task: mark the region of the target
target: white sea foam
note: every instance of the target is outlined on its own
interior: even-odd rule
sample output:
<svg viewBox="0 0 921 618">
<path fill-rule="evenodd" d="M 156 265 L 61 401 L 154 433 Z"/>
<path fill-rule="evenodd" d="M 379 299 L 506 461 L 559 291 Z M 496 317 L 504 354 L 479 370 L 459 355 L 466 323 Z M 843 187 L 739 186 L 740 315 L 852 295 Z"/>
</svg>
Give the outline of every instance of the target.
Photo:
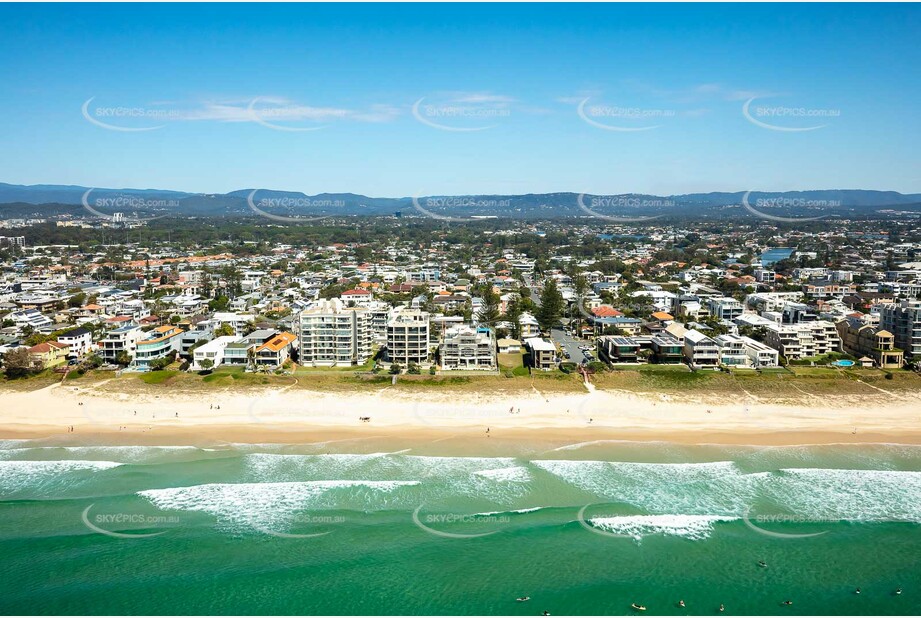
<svg viewBox="0 0 921 618">
<path fill-rule="evenodd" d="M 522 466 L 513 466 L 513 467 L 479 470 L 472 473 L 474 474 L 498 482 L 528 482 L 532 479 L 527 468 Z"/>
<path fill-rule="evenodd" d="M 513 510 L 505 511 L 493 511 L 478 513 L 475 514 L 475 516 L 488 516 L 508 514 L 528 514 L 526 513 L 536 512 L 549 507 L 533 507 L 529 508 L 525 508 Z"/>
<path fill-rule="evenodd" d="M 669 513 L 741 515 L 757 493 L 757 475 L 745 475 L 731 462 L 687 463 L 641 463 L 565 460 L 540 460 L 531 463 L 566 482 L 605 500 L 628 503 L 650 513 L 665 514 Z"/>
<path fill-rule="evenodd" d="M 16 492 L 24 491 L 35 492 L 44 492 L 53 487 L 60 487 L 73 480 L 72 473 L 101 471 L 123 465 L 117 462 L 105 461 L 83 461 L 65 460 L 43 461 L 21 460 L 0 460 L 0 498 L 8 497 Z M 91 480 L 93 476 L 83 475 L 82 479 Z"/>
<path fill-rule="evenodd" d="M 342 507 L 346 504 L 366 508 L 385 508 L 388 504 L 385 495 L 401 488 L 418 485 L 418 481 L 325 480 L 321 481 L 265 483 L 241 483 L 237 484 L 219 483 L 161 489 L 145 490 L 137 493 L 161 509 L 201 512 L 213 515 L 224 525 L 241 525 L 245 527 L 260 529 L 268 528 L 282 529 L 287 527 L 296 512 L 308 509 L 325 509 Z M 347 494 L 324 499 L 343 489 L 350 490 Z"/>
<path fill-rule="evenodd" d="M 781 470 L 778 474 L 770 475 L 764 482 L 764 493 L 805 520 L 819 520 L 877 521 L 888 520 L 921 522 L 921 472 L 911 471 L 794 468 Z"/>
<path fill-rule="evenodd" d="M 588 520 L 589 524 L 604 531 L 629 536 L 639 540 L 648 535 L 678 536 L 694 540 L 700 540 L 708 538 L 712 532 L 715 523 L 733 521 L 739 518 L 716 515 L 684 515 L 666 514 L 664 515 L 635 515 L 593 518 Z"/>
<path fill-rule="evenodd" d="M 254 453 L 245 456 L 246 471 L 243 480 L 254 482 L 289 482 L 332 479 L 421 480 L 426 487 L 426 499 L 438 499 L 451 495 L 461 495 L 491 499 L 499 502 L 522 495 L 527 489 L 527 470 L 516 464 L 515 458 L 457 457 L 418 456 L 392 453 L 305 455 Z"/>
</svg>

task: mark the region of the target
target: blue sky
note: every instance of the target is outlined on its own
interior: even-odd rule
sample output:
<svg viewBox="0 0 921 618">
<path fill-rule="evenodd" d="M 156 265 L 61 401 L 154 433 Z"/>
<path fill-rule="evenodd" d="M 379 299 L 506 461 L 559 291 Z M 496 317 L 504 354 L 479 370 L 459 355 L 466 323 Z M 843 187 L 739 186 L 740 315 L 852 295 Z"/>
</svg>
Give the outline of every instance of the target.
<svg viewBox="0 0 921 618">
<path fill-rule="evenodd" d="M 21 184 L 51 183 L 214 192 L 258 188 L 396 196 L 423 194 L 575 192 L 666 194 L 718 190 L 791 190 L 817 188 L 862 188 L 920 192 L 921 8 L 910 5 L 548 5 L 134 5 L 1 5 L 0 181 Z"/>
</svg>

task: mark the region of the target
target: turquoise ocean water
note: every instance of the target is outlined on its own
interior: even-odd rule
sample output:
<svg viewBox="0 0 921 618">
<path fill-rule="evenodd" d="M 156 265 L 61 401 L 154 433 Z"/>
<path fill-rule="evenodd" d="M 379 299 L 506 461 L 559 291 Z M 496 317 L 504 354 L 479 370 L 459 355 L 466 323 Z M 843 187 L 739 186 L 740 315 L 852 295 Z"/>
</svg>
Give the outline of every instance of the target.
<svg viewBox="0 0 921 618">
<path fill-rule="evenodd" d="M 5 614 L 541 614 L 633 614 L 630 603 L 644 604 L 651 614 L 710 615 L 723 603 L 727 614 L 921 614 L 921 447 L 882 445 L 775 447 L 680 446 L 663 443 L 598 442 L 546 448 L 494 441 L 482 456 L 436 456 L 452 450 L 450 441 L 375 453 L 364 442 L 303 445 L 216 445 L 212 447 L 58 446 L 46 441 L 0 441 L 0 611 Z"/>
</svg>

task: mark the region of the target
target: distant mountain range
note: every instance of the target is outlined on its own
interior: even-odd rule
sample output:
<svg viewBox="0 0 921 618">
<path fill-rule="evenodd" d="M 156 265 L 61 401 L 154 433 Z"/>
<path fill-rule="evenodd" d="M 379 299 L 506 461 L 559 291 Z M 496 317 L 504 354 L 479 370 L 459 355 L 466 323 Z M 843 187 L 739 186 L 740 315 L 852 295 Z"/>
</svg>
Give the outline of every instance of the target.
<svg viewBox="0 0 921 618">
<path fill-rule="evenodd" d="M 615 221 L 618 217 L 752 215 L 752 209 L 772 216 L 850 216 L 921 213 L 921 194 L 903 194 L 892 191 L 838 189 L 783 192 L 721 192 L 660 196 L 639 194 L 597 195 L 562 193 L 507 195 L 424 196 L 416 197 L 378 198 L 348 193 L 308 195 L 298 192 L 244 189 L 223 194 L 200 194 L 157 189 L 99 189 L 70 185 L 17 185 L 0 183 L 0 218 L 40 217 L 61 214 L 124 213 L 127 217 L 165 215 L 208 217 L 237 216 L 268 216 L 282 219 L 315 216 L 391 215 L 399 211 L 405 216 L 426 216 L 451 220 L 491 217 L 523 219 L 542 219 L 568 217 L 609 216 Z"/>
</svg>

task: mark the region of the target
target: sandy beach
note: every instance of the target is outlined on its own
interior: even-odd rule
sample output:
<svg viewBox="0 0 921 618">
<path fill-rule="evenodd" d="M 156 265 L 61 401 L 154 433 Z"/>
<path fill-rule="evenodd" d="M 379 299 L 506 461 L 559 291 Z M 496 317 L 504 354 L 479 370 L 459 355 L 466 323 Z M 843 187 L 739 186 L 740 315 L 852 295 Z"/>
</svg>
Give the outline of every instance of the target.
<svg viewBox="0 0 921 618">
<path fill-rule="evenodd" d="M 217 441 L 248 443 L 302 443 L 316 440 L 431 443 L 466 437 L 480 441 L 533 440 L 560 445 L 605 440 L 664 441 L 688 444 L 737 444 L 770 445 L 855 443 L 921 443 L 921 393 L 904 393 L 896 397 L 827 397 L 796 405 L 783 405 L 735 398 L 719 405 L 676 396 L 603 391 L 574 394 L 466 394 L 377 392 L 347 394 L 278 389 L 228 391 L 204 394 L 166 391 L 158 395 L 110 392 L 64 384 L 32 391 L 0 393 L 0 436 L 7 439 L 69 437 L 99 442 L 153 444 L 198 444 Z"/>
</svg>

